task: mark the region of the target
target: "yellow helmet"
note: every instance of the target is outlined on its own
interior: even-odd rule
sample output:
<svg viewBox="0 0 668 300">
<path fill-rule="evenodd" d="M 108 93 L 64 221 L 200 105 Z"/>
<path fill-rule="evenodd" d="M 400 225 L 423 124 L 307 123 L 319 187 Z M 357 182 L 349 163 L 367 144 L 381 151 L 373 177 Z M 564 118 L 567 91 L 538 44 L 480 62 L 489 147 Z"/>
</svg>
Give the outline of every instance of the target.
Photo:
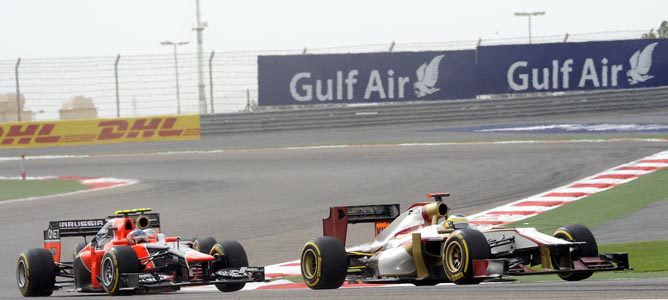
<svg viewBox="0 0 668 300">
<path fill-rule="evenodd" d="M 456 213 L 451 215 L 450 215 L 445 222 L 444 225 L 445 228 L 454 230 L 459 229 L 467 228 L 469 227 L 469 223 L 468 219 L 462 214 L 460 213 Z"/>
</svg>

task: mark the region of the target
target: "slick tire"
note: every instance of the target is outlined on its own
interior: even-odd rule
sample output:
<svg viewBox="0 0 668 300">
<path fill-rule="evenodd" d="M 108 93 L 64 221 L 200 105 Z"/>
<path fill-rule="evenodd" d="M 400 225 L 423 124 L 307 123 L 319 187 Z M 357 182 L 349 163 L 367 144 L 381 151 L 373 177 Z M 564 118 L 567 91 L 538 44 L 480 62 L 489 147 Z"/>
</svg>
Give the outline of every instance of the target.
<svg viewBox="0 0 668 300">
<path fill-rule="evenodd" d="M 442 255 L 443 267 L 447 277 L 450 281 L 456 284 L 479 284 L 483 279 L 474 278 L 473 269 L 473 259 L 488 259 L 491 255 L 489 245 L 486 238 L 481 232 L 471 229 L 460 229 L 451 233 L 445 243 L 442 249 Z"/>
<path fill-rule="evenodd" d="M 332 237 L 316 237 L 305 244 L 301 256 L 301 270 L 304 281 L 309 288 L 314 289 L 335 289 L 340 287 L 346 279 L 348 266 L 348 257 L 344 246 L 342 242 Z"/>
<path fill-rule="evenodd" d="M 43 296 L 50 296 L 55 286 L 56 276 L 56 266 L 54 262 L 52 254 L 48 250 L 41 248 L 35 248 L 26 250 L 20 254 L 17 262 L 16 275 L 17 284 L 22 295 L 26 297 Z"/>
<path fill-rule="evenodd" d="M 235 268 L 248 267 L 249 265 L 247 255 L 242 245 L 236 241 L 222 241 L 224 242 L 216 243 L 211 249 L 209 254 L 213 256 L 220 256 L 224 257 L 224 263 L 222 268 Z M 223 283 L 215 285 L 217 289 L 222 292 L 232 292 L 240 290 L 245 286 L 245 283 Z"/>
<path fill-rule="evenodd" d="M 212 237 L 203 237 L 201 238 L 196 238 L 193 244 L 193 249 L 203 253 L 208 254 L 210 253 L 212 249 L 217 243 L 216 239 Z"/>
<path fill-rule="evenodd" d="M 574 251 L 571 254 L 571 261 L 562 259 L 560 262 L 560 267 L 573 267 L 573 261 L 578 259 L 581 257 L 598 257 L 598 247 L 594 236 L 588 228 L 582 225 L 575 224 L 573 225 L 568 225 L 560 227 L 553 235 L 554 237 L 573 242 L 585 242 L 585 244 L 576 246 Z M 592 276 L 594 272 L 578 272 L 576 273 L 561 273 L 557 275 L 562 279 L 568 281 L 578 281 L 586 279 Z"/>
<path fill-rule="evenodd" d="M 73 251 L 73 258 L 75 258 L 87 244 L 85 242 L 81 241 L 82 242 L 77 243 L 74 248 Z"/>
<path fill-rule="evenodd" d="M 101 270 L 100 272 L 101 278 L 100 283 L 105 291 L 110 295 L 126 295 L 134 293 L 134 290 L 121 290 L 121 288 L 128 287 L 126 280 L 121 274 L 126 273 L 141 273 L 141 264 L 133 248 L 128 246 L 118 246 L 109 249 L 103 256 L 100 265 Z"/>
<path fill-rule="evenodd" d="M 92 288 L 91 283 L 91 273 L 86 267 L 81 257 L 74 257 L 73 266 L 73 277 L 75 285 L 75 288 L 80 289 L 84 289 L 84 290 Z"/>
</svg>

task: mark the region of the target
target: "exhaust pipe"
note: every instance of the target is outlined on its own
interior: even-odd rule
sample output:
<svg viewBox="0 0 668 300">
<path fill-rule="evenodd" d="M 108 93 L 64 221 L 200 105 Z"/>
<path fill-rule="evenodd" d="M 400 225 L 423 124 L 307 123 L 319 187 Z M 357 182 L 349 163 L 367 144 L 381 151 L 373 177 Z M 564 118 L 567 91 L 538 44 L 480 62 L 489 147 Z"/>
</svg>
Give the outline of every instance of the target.
<svg viewBox="0 0 668 300">
<path fill-rule="evenodd" d="M 144 229 L 149 227 L 150 226 L 150 222 L 149 218 L 143 215 L 142 215 L 137 218 L 135 223 L 135 227 L 139 229 Z"/>
</svg>

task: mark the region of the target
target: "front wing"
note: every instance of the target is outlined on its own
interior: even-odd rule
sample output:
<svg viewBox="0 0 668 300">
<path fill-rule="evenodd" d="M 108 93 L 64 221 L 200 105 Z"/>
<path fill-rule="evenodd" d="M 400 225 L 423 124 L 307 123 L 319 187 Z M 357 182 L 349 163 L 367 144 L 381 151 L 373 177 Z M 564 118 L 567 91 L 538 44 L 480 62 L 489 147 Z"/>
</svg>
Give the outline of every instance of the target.
<svg viewBox="0 0 668 300">
<path fill-rule="evenodd" d="M 151 280 L 148 281 L 141 276 L 147 273 L 130 273 L 120 274 L 125 277 L 126 287 L 123 289 L 134 289 L 138 288 L 155 289 L 159 289 L 173 287 L 194 286 L 211 285 L 216 284 L 260 282 L 266 282 L 265 278 L 264 267 L 242 267 L 238 268 L 226 268 L 216 271 L 213 278 L 209 280 L 195 281 L 185 281 L 179 282 Z"/>
<path fill-rule="evenodd" d="M 560 267 L 554 264 L 552 268 L 545 268 L 538 270 L 533 269 L 526 265 L 520 264 L 510 265 L 510 259 L 487 259 L 473 260 L 473 272 L 475 278 L 498 278 L 502 276 L 514 276 L 535 275 L 548 274 L 571 273 L 580 273 L 606 271 L 615 271 L 630 270 L 629 262 L 627 253 L 606 253 L 601 254 L 597 257 L 581 257 L 573 262 L 573 267 Z"/>
</svg>

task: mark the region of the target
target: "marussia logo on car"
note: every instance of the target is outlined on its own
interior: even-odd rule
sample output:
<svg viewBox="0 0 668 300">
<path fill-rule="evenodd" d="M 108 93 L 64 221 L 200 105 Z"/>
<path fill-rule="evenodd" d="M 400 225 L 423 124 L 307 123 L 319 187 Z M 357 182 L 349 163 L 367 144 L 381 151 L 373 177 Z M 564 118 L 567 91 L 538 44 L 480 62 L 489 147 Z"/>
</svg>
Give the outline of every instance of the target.
<svg viewBox="0 0 668 300">
<path fill-rule="evenodd" d="M 78 221 L 62 221 L 59 223 L 59 227 L 62 228 L 70 228 L 89 227 L 96 227 L 105 225 L 103 220 L 80 220 Z"/>
</svg>

